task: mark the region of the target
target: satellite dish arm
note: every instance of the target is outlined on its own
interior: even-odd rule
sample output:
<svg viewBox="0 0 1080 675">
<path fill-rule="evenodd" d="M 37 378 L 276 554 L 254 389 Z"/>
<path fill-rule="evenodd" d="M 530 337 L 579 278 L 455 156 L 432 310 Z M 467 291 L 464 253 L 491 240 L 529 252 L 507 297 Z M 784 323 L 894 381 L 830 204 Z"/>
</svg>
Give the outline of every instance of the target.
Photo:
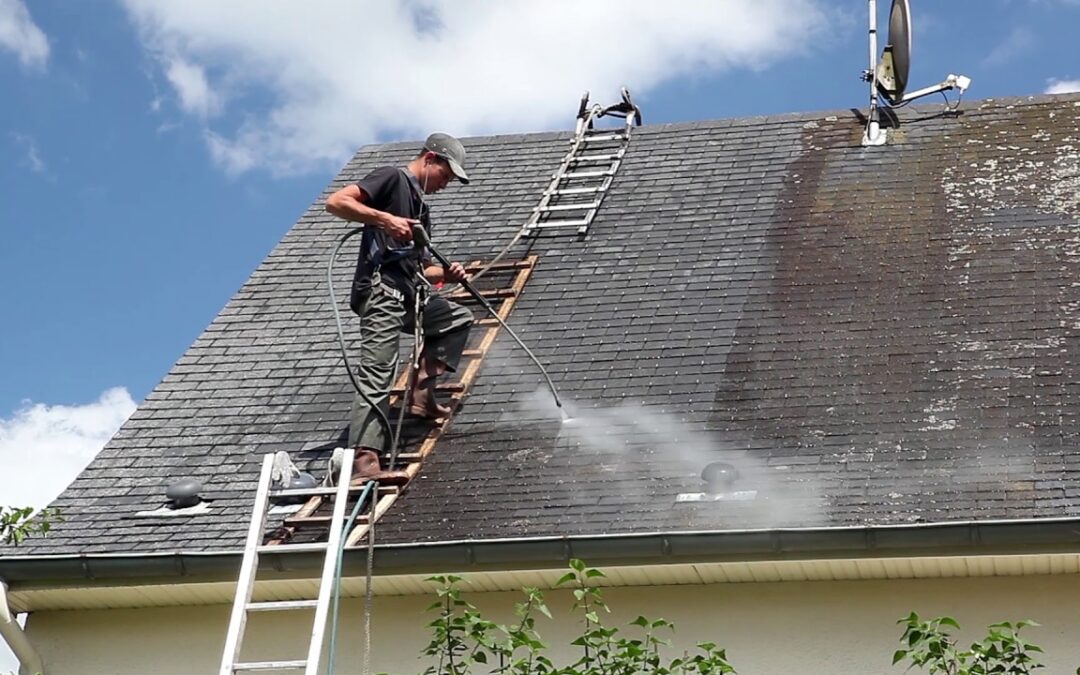
<svg viewBox="0 0 1080 675">
<path fill-rule="evenodd" d="M 899 102 L 904 103 L 929 95 L 942 92 L 953 89 L 959 90 L 960 94 L 964 93 L 971 83 L 971 79 L 962 75 L 949 74 L 944 81 L 938 84 L 911 92 L 904 95 Z"/>
</svg>

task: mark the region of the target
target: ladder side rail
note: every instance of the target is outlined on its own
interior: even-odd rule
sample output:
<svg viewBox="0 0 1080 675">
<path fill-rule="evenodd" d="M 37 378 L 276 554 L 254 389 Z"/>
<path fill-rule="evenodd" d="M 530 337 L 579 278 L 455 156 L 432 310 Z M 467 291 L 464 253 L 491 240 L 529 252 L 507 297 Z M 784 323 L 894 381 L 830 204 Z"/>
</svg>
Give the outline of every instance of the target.
<svg viewBox="0 0 1080 675">
<path fill-rule="evenodd" d="M 548 187 L 544 192 L 538 205 L 526 221 L 522 228 L 522 234 L 527 233 L 537 228 L 539 219 L 552 198 L 555 192 L 574 162 L 577 155 L 583 150 L 587 133 L 592 127 L 594 119 L 599 115 L 600 110 L 599 106 L 593 105 L 585 115 L 579 117 L 576 124 L 575 135 L 571 142 L 571 148 L 563 158 L 558 169 L 554 173 Z"/>
<path fill-rule="evenodd" d="M 263 460 L 252 516 L 247 537 L 224 649 L 219 675 L 234 675 L 234 665 L 239 659 L 243 634 L 245 629 L 247 614 L 246 609 L 253 592 L 258 562 L 258 547 L 261 543 L 269 498 L 269 492 L 274 458 L 273 454 L 266 454 Z"/>
<path fill-rule="evenodd" d="M 633 127 L 640 124 L 640 112 L 628 100 L 624 90 L 624 102 L 605 109 L 595 105 L 579 122 L 573 149 L 565 158 L 550 187 L 543 195 L 540 203 L 531 214 L 523 230 L 528 232 L 540 229 L 576 227 L 578 235 L 585 235 L 596 216 L 607 192 L 626 155 Z M 577 154 L 589 139 L 598 137 L 592 122 L 605 115 L 610 115 L 624 119 L 624 128 L 621 133 L 603 135 L 604 140 L 618 140 L 618 146 L 607 150 L 607 155 L 590 156 Z M 559 187 L 562 182 L 575 179 L 581 181 L 601 178 L 601 185 L 584 188 L 563 188 L 580 193 L 584 190 L 595 190 L 598 198 L 592 203 L 588 203 L 553 207 L 549 205 L 551 198 L 560 192 Z M 581 219 L 553 220 L 541 221 L 542 216 L 558 211 L 571 211 L 576 209 L 587 210 Z M 583 163 L 602 164 L 601 159 L 611 162 L 606 169 L 572 170 Z"/>
<path fill-rule="evenodd" d="M 337 559 L 342 537 L 354 458 L 354 449 L 346 448 L 342 461 L 335 500 L 323 567 L 305 671 L 305 675 L 317 675 L 334 580 L 338 570 Z"/>
</svg>

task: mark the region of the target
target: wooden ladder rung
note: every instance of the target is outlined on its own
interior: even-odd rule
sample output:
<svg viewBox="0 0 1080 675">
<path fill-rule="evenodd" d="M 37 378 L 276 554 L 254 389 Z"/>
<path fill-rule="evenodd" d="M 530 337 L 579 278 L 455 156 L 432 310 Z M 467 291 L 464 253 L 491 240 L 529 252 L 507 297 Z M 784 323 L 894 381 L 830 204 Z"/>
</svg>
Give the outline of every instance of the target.
<svg viewBox="0 0 1080 675">
<path fill-rule="evenodd" d="M 532 263 L 526 259 L 521 261 L 496 263 L 490 267 L 489 272 L 527 269 L 531 267 Z M 477 272 L 485 268 L 485 264 L 480 262 L 472 263 L 465 266 L 465 272 L 471 274 Z"/>
<path fill-rule="evenodd" d="M 488 300 L 512 298 L 517 296 L 517 291 L 512 288 L 506 288 L 504 289 L 498 289 L 481 291 L 480 295 Z M 447 299 L 455 301 L 475 301 L 472 295 L 463 291 L 459 291 L 449 295 Z"/>
<path fill-rule="evenodd" d="M 332 516 L 319 515 L 318 516 L 290 517 L 286 518 L 282 523 L 286 526 L 324 525 L 327 525 L 332 522 Z M 363 514 L 358 516 L 356 522 L 362 524 L 368 522 L 368 514 Z"/>
<path fill-rule="evenodd" d="M 459 393 L 464 391 L 464 385 L 460 382 L 456 382 L 450 383 L 437 384 L 435 388 L 437 392 L 452 393 Z M 396 387 L 391 390 L 391 395 L 401 396 L 405 392 L 404 388 Z"/>
</svg>

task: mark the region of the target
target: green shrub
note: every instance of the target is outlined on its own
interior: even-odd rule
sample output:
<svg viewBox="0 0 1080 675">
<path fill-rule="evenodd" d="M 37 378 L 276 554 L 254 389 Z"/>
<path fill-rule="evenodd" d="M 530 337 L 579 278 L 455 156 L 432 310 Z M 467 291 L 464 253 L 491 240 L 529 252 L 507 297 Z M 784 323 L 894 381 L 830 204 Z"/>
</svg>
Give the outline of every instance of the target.
<svg viewBox="0 0 1080 675">
<path fill-rule="evenodd" d="M 637 617 L 625 630 L 603 623 L 601 616 L 609 612 L 601 590 L 592 581 L 604 577 L 604 573 L 576 559 L 570 561 L 570 570 L 556 585 L 571 589 L 574 599 L 571 612 L 579 617 L 580 633 L 570 644 L 580 649 L 580 657 L 572 664 L 557 666 L 546 654 L 548 646 L 536 630 L 536 614 L 553 618 L 541 591 L 535 588 L 524 588 L 525 600 L 515 604 L 516 621 L 510 625 L 500 625 L 485 619 L 475 607 L 463 599 L 456 585 L 462 578 L 450 575 L 431 577 L 431 581 L 439 584 L 436 601 L 428 608 L 438 615 L 429 625 L 433 637 L 422 653 L 432 661 L 423 675 L 472 675 L 474 666 L 502 675 L 723 675 L 737 672 L 727 659 L 725 651 L 713 643 L 699 643 L 694 652 L 667 659 L 664 655 L 672 643 L 660 635 L 674 632 L 674 625 L 666 620 Z"/>
</svg>

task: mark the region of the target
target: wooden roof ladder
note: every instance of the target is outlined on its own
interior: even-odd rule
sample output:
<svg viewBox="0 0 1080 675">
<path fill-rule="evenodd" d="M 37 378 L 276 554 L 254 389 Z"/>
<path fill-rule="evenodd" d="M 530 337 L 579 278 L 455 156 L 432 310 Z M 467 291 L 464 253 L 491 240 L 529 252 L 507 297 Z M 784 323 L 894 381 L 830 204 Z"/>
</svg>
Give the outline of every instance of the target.
<svg viewBox="0 0 1080 675">
<path fill-rule="evenodd" d="M 421 470 L 422 463 L 451 424 L 454 415 L 476 380 L 484 359 L 502 328 L 493 317 L 478 315 L 465 350 L 458 380 L 437 385 L 437 391 L 449 397 L 451 415 L 433 424 L 425 423 L 404 430 L 417 433 L 404 433 L 396 465 L 388 468 L 404 469 L 408 482 L 404 485 L 379 485 L 370 508 L 358 518 L 351 532 L 346 533 L 346 547 L 356 546 L 366 534 L 371 525 L 386 513 Z M 536 255 L 517 261 L 499 262 L 488 267 L 485 287 L 479 289 L 483 297 L 494 306 L 498 315 L 506 322 L 538 261 Z M 274 531 L 265 545 L 296 546 L 295 541 L 323 538 L 327 525 L 334 522 L 328 493 L 312 495 L 299 510 L 283 519 L 280 526 Z M 399 405 L 407 383 L 408 372 L 403 370 L 391 390 L 390 406 Z M 459 291 L 447 296 L 450 300 L 464 304 L 475 302 L 467 292 Z M 483 268 L 479 262 L 466 264 L 466 272 L 472 274 Z M 303 537 L 305 531 L 313 533 L 314 537 Z"/>
</svg>

